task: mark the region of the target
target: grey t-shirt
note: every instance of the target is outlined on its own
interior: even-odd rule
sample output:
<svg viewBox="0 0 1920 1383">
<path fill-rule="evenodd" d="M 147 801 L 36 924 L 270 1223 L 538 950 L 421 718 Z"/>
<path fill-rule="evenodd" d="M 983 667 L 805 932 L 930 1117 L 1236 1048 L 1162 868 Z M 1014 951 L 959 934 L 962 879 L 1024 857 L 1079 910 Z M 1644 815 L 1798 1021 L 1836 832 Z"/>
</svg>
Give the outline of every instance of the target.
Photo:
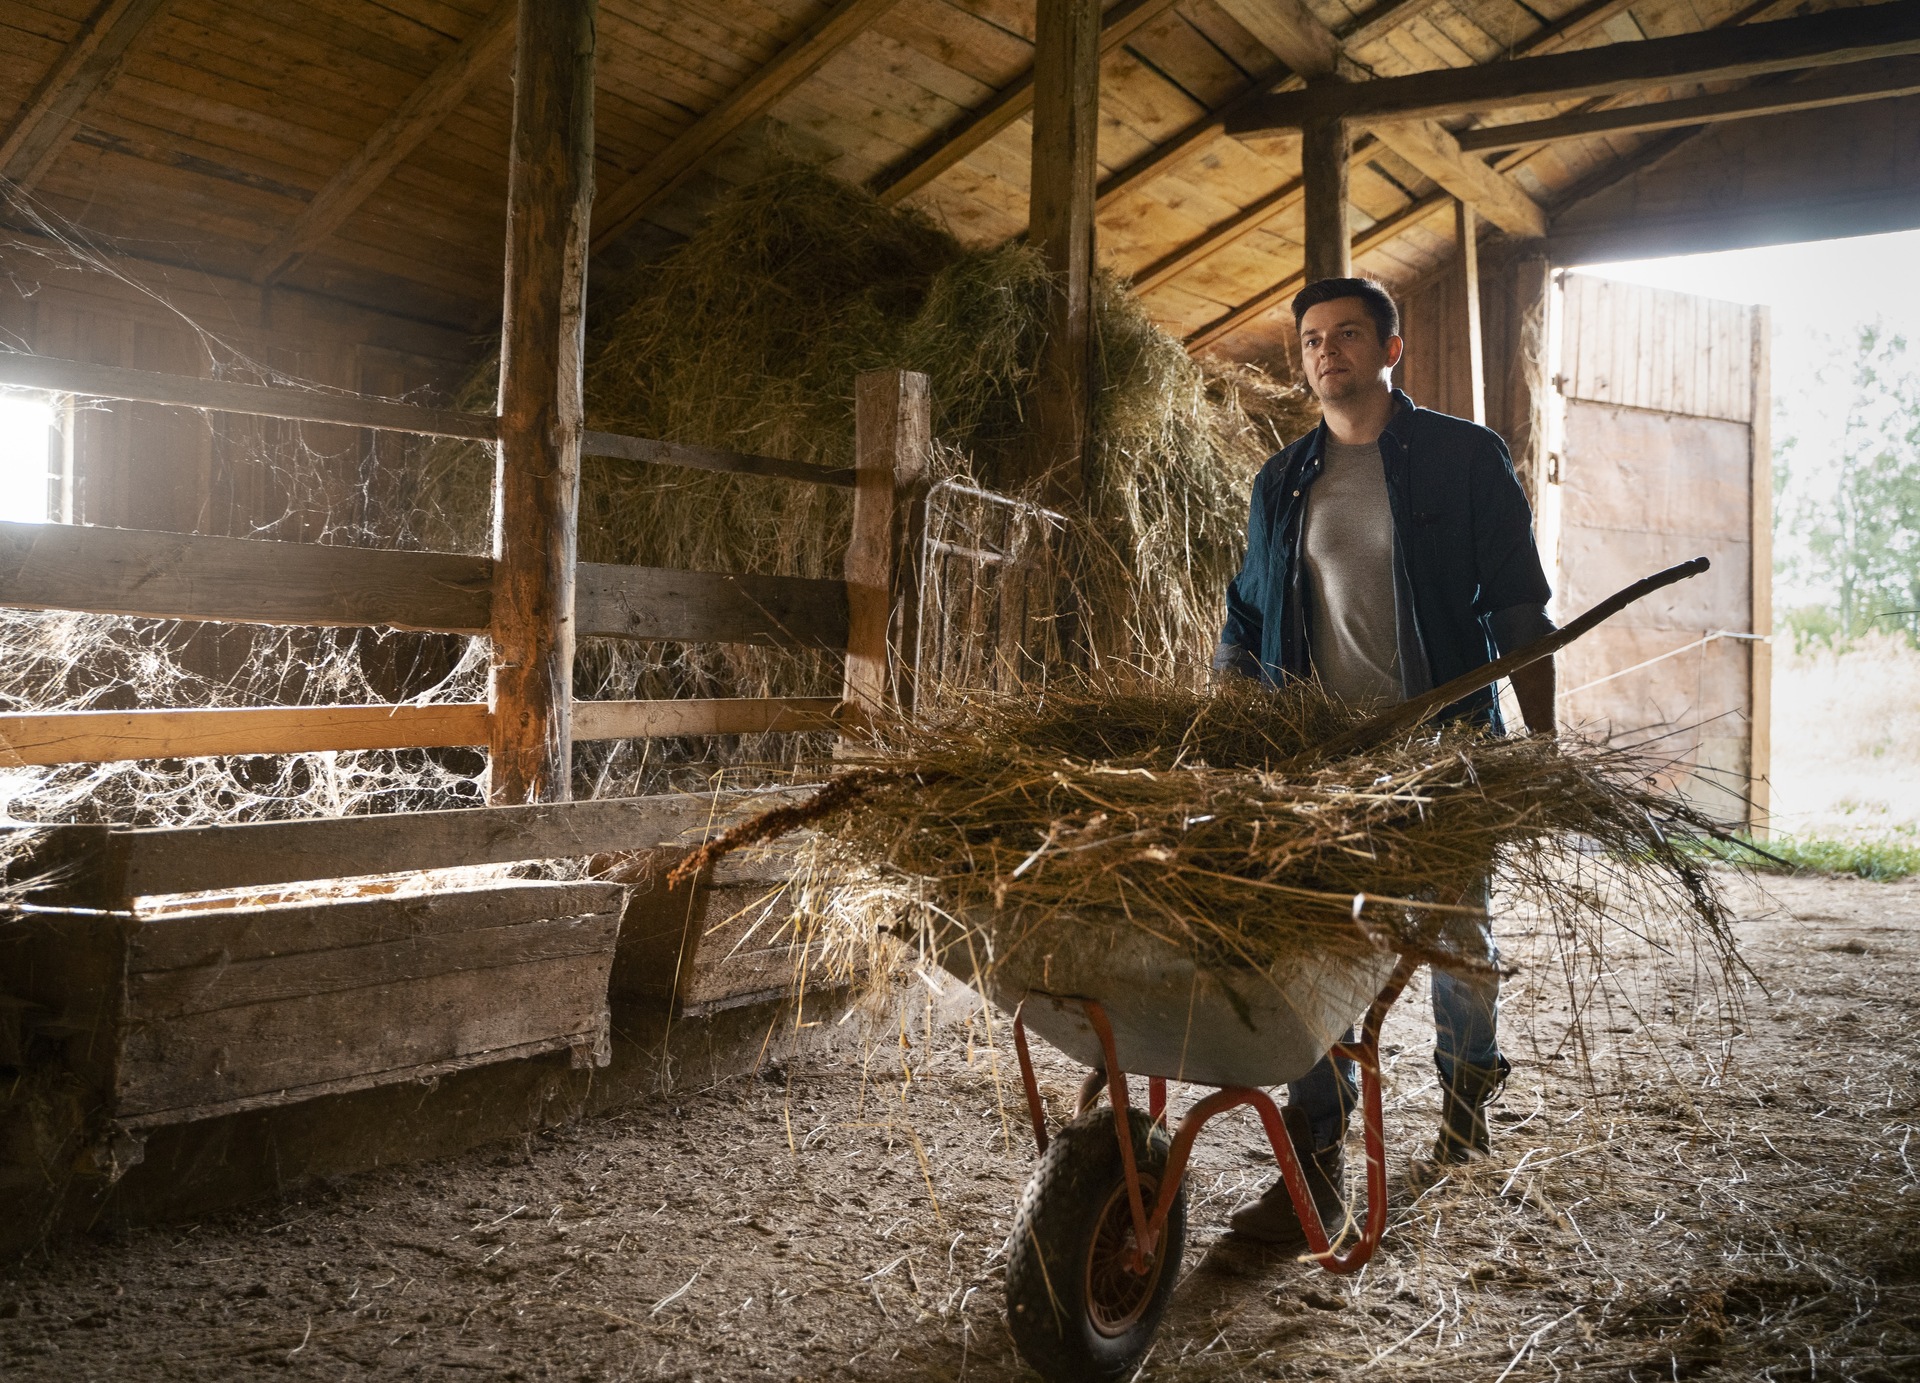
<svg viewBox="0 0 1920 1383">
<path fill-rule="evenodd" d="M 1322 472 L 1308 494 L 1303 547 L 1308 588 L 1310 656 L 1319 681 L 1332 696 L 1362 705 L 1397 702 L 1403 695 L 1399 666 L 1393 558 L 1394 532 L 1379 444 L 1349 445 L 1327 438 Z"/>
</svg>

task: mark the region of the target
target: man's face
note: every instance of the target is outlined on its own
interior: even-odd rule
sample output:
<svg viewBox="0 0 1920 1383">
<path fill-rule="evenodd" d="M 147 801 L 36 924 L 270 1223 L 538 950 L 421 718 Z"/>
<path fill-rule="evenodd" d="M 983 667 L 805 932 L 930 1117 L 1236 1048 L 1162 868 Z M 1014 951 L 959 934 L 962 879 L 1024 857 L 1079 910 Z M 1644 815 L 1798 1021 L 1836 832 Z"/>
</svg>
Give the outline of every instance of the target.
<svg viewBox="0 0 1920 1383">
<path fill-rule="evenodd" d="M 1305 373 L 1310 387 L 1323 402 L 1342 402 L 1383 386 L 1400 356 L 1403 344 L 1397 335 L 1380 340 L 1377 327 L 1359 298 L 1343 298 L 1317 304 L 1305 312 L 1300 323 L 1300 341 Z"/>
</svg>

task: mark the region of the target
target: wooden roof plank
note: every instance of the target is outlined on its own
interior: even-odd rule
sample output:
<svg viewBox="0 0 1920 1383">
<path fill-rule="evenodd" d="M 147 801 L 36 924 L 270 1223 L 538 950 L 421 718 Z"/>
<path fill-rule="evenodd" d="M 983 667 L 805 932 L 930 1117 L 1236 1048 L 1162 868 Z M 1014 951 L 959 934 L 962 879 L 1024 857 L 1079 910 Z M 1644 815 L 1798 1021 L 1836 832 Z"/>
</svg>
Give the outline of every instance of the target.
<svg viewBox="0 0 1920 1383">
<path fill-rule="evenodd" d="M 103 0 L 85 28 L 43 80 L 0 144 L 0 174 L 22 191 L 32 188 L 57 158 L 72 132 L 74 120 L 96 92 L 112 80 L 131 46 L 168 0 Z"/>
<path fill-rule="evenodd" d="M 771 61 L 689 127 L 646 167 L 599 204 L 592 246 L 600 251 L 639 221 L 658 201 L 683 183 L 701 160 L 742 127 L 765 112 L 888 9 L 895 0 L 842 0 L 818 23 L 790 43 Z"/>
<path fill-rule="evenodd" d="M 1033 105 L 1033 78 L 1030 64 L 985 107 L 970 116 L 932 148 L 913 159 L 910 165 L 890 175 L 876 191 L 884 204 L 893 205 L 920 190 L 1027 114 Z M 1175 0 L 1123 0 L 1103 20 L 1100 38 L 1100 53 L 1110 53 L 1171 7 Z"/>
<path fill-rule="evenodd" d="M 472 86 L 498 70 L 512 47 L 517 0 L 501 0 L 479 27 L 416 89 L 333 178 L 314 197 L 303 213 L 254 259 L 250 277 L 259 284 L 272 283 L 342 225 L 469 93 Z"/>
</svg>

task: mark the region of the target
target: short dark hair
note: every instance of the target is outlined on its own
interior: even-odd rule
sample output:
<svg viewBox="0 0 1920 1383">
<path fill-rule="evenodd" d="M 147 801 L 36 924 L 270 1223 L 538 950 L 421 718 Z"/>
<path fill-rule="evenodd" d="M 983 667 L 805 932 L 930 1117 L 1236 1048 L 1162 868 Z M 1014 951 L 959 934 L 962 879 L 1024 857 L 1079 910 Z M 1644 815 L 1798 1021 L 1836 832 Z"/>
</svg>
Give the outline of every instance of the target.
<svg viewBox="0 0 1920 1383">
<path fill-rule="evenodd" d="M 1398 309 L 1391 295 L 1383 285 L 1371 278 L 1324 278 L 1306 286 L 1292 300 L 1292 309 L 1297 331 L 1307 310 L 1320 304 L 1346 298 L 1358 298 L 1376 325 L 1380 342 L 1384 345 L 1386 339 L 1399 334 L 1400 318 Z"/>
</svg>

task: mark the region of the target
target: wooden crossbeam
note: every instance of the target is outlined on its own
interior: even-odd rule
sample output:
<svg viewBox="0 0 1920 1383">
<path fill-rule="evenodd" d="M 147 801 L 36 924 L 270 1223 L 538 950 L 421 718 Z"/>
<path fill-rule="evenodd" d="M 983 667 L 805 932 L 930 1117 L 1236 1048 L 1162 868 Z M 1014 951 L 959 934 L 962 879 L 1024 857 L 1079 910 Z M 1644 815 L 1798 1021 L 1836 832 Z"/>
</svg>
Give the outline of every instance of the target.
<svg viewBox="0 0 1920 1383">
<path fill-rule="evenodd" d="M 489 631 L 495 564 L 487 557 L 57 524 L 0 522 L 0 607 L 81 612 L 142 618 L 309 627 L 378 627 L 472 635 Z M 728 574 L 626 565 L 579 564 L 575 576 L 574 621 L 578 636 L 685 642 L 716 642 L 837 650 L 847 646 L 849 619 L 845 582 L 839 580 Z"/>
<path fill-rule="evenodd" d="M 1306 282 L 1303 272 L 1297 271 L 1232 308 L 1185 339 L 1189 350 L 1202 349 L 1270 310 Z M 1521 55 L 1576 38 L 1627 7 L 1619 0 L 1591 0 L 1519 44 L 1513 50 Z M 1659 142 L 1617 165 L 1612 165 L 1564 194 L 1558 205 L 1563 210 L 1647 164 L 1658 160 L 1698 131 L 1687 130 Z M 1438 192 L 1416 200 L 1362 234 L 1353 249 L 1356 255 L 1367 252 L 1414 223 L 1425 220 L 1455 199 Z M 1721 21 L 1718 29 L 1729 29 L 1765 18 L 1783 0 L 1755 0 Z M 1511 155 L 1496 162 L 1495 171 L 1506 172 L 1524 162 L 1524 155 Z M 1588 103 L 1587 109 L 1610 106 L 1622 99 L 1617 96 L 1602 96 Z M 1356 157 L 1362 144 L 1356 139 Z"/>
<path fill-rule="evenodd" d="M 387 179 L 396 167 L 462 103 L 481 80 L 497 74 L 506 62 L 513 43 L 517 0 L 502 0 L 464 42 L 401 104 L 339 172 L 319 190 L 298 218 L 255 258 L 251 278 L 262 285 L 278 279 L 342 225 Z"/>
<path fill-rule="evenodd" d="M 1228 132 L 1228 123 L 1272 91 L 1298 89 L 1300 81 L 1283 64 L 1258 77 L 1222 106 L 1200 117 L 1171 138 L 1102 180 L 1095 205 L 1103 210 L 1130 191 L 1165 174 L 1213 140 Z M 1593 0 L 1516 44 L 1511 52 L 1517 57 L 1577 36 L 1630 5 L 1634 0 Z M 1338 31 L 1343 51 L 1353 51 L 1417 17 L 1439 0 L 1388 0 L 1360 17 L 1352 26 Z M 1366 135 L 1357 135 L 1354 144 L 1356 156 L 1363 147 L 1372 148 Z"/>
<path fill-rule="evenodd" d="M 721 449 L 592 431 L 582 432 L 581 454 L 730 473 L 755 475 L 851 489 L 856 482 L 853 468 L 830 468 L 795 460 L 734 452 Z"/>
<path fill-rule="evenodd" d="M 263 755 L 481 746 L 488 742 L 490 720 L 485 702 L 428 705 L 345 705 L 11 713 L 0 714 L 0 767 L 241 755 Z M 814 732 L 834 730 L 838 697 L 792 698 L 703 698 L 574 702 L 574 738 L 581 741 L 732 734 Z"/>
<path fill-rule="evenodd" d="M 1684 127 L 1920 94 L 1920 67 L 1904 61 L 1890 68 L 1874 64 L 1860 65 L 1798 81 L 1761 83 L 1727 92 L 1599 110 L 1575 112 L 1545 119 L 1469 130 L 1458 136 L 1464 150 L 1502 150 L 1532 147 L 1557 141 Z"/>
<path fill-rule="evenodd" d="M 1920 0 L 1891 0 L 1887 3 L 1830 11 L 1730 30 L 1720 29 L 1471 67 L 1445 69 L 1363 82 L 1333 84 L 1265 96 L 1228 121 L 1230 134 L 1268 134 L 1298 127 L 1307 119 L 1337 116 L 1369 122 L 1428 118 L 1661 87 L 1680 82 L 1734 79 L 1806 67 L 1832 65 L 1920 52 Z"/>
<path fill-rule="evenodd" d="M 723 829 L 740 815 L 791 799 L 792 789 L 754 793 L 682 794 L 234 825 L 118 830 L 95 826 L 50 827 L 30 857 L 15 861 L 18 878 L 51 872 L 35 897 L 76 906 L 126 908 L 134 898 L 341 878 L 626 852 L 671 842 L 684 833 Z"/>
<path fill-rule="evenodd" d="M 426 408 L 363 396 L 202 379 L 15 352 L 0 352 L 0 384 L 103 399 L 145 402 L 240 414 L 475 440 L 492 440 L 498 435 L 495 417 Z"/>
<path fill-rule="evenodd" d="M 921 189 L 1031 111 L 1035 93 L 1031 67 L 993 97 L 985 107 L 968 115 L 956 130 L 942 136 L 933 148 L 915 157 L 903 168 L 883 173 L 874 190 L 883 204 L 894 205 Z M 1176 0 L 1123 0 L 1102 18 L 1098 47 L 1102 57 L 1125 44 L 1141 29 L 1170 9 Z"/>
<path fill-rule="evenodd" d="M 111 82 L 136 38 L 162 9 L 168 0 L 102 0 L 80 33 L 38 85 L 0 143 L 0 176 L 23 192 L 36 184 L 58 157 L 76 128 L 77 116 L 97 91 Z"/>
<path fill-rule="evenodd" d="M 468 634 L 484 633 L 489 619 L 493 565 L 488 558 L 444 553 L 394 551 L 102 527 L 0 522 L 0 606 L 154 618 L 320 627 L 374 626 Z"/>
<path fill-rule="evenodd" d="M 889 9 L 895 0 L 842 0 L 825 17 L 782 49 L 776 57 L 675 138 L 643 168 L 601 200 L 595 209 L 592 249 L 597 254 L 625 234 L 667 196 L 683 184 L 709 154 L 805 80 Z"/>
<path fill-rule="evenodd" d="M 724 574 L 661 568 L 583 563 L 576 568 L 574 616 L 577 636 L 689 642 L 720 642 L 782 647 L 844 650 L 848 645 L 849 622 L 846 582 L 831 579 Z"/>
</svg>

